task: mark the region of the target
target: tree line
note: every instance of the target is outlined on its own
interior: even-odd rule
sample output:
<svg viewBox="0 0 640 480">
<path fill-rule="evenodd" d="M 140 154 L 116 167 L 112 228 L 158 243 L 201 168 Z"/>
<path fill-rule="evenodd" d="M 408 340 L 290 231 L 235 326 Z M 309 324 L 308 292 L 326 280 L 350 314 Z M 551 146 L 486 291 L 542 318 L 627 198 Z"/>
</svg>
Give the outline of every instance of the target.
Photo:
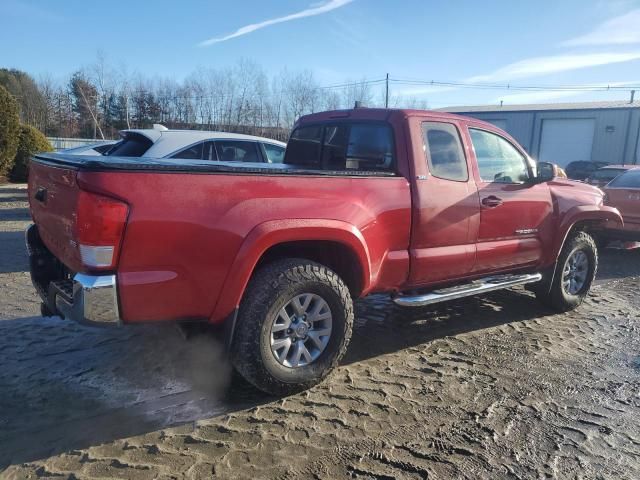
<svg viewBox="0 0 640 480">
<path fill-rule="evenodd" d="M 94 63 L 78 70 L 62 81 L 45 76 L 35 80 L 27 73 L 16 70 L 0 69 L 0 82 L 14 97 L 20 105 L 21 121 L 40 130 L 50 137 L 69 137 L 105 139 L 117 138 L 118 130 L 130 128 L 149 128 L 156 122 L 171 128 L 218 130 L 252 134 L 286 140 L 292 125 L 299 116 L 318 111 L 352 107 L 357 100 L 367 106 L 382 106 L 386 103 L 384 85 L 374 85 L 366 81 L 348 81 L 335 87 L 322 87 L 311 70 L 293 71 L 286 69 L 270 77 L 259 64 L 243 58 L 235 66 L 222 68 L 204 67 L 197 69 L 181 80 L 170 77 L 151 77 L 139 73 L 131 74 L 124 67 L 116 68 L 99 53 Z M 427 108 L 426 102 L 391 94 L 389 101 L 390 106 L 417 108 Z"/>
</svg>

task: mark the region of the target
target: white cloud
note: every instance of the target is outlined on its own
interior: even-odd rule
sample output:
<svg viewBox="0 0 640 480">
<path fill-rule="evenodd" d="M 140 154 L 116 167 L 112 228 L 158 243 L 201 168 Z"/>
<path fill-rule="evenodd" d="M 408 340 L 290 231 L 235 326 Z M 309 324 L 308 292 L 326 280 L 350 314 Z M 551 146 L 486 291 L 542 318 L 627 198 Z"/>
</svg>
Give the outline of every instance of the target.
<svg viewBox="0 0 640 480">
<path fill-rule="evenodd" d="M 465 80 L 470 83 L 479 82 L 485 82 L 508 81 L 512 80 L 580 69 L 610 64 L 627 62 L 640 59 L 640 52 L 631 52 L 627 53 L 597 53 L 560 55 L 530 58 L 507 65 L 489 74 L 475 76 Z"/>
<path fill-rule="evenodd" d="M 563 46 L 583 46 L 606 45 L 614 45 L 640 43 L 640 9 L 636 9 L 625 14 L 611 19 L 603 23 L 587 34 L 574 38 L 562 43 Z"/>
<path fill-rule="evenodd" d="M 244 26 L 232 33 L 222 37 L 211 38 L 198 44 L 198 46 L 208 46 L 242 36 L 263 28 L 273 25 L 312 16 L 323 14 L 344 6 L 355 0 L 330 0 L 325 3 L 315 5 L 302 11 L 284 16 L 271 19 L 258 23 Z"/>
</svg>

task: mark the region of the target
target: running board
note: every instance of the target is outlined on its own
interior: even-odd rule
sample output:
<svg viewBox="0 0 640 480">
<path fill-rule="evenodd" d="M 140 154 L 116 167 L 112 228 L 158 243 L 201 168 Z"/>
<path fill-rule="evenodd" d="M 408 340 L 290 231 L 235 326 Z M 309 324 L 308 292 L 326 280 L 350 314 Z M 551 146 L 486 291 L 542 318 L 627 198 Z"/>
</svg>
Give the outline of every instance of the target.
<svg viewBox="0 0 640 480">
<path fill-rule="evenodd" d="M 392 299 L 398 305 L 408 307 L 418 307 L 466 297 L 511 287 L 537 282 L 543 278 L 541 273 L 517 275 L 512 274 L 487 277 L 479 279 L 470 283 L 447 288 L 440 289 L 425 293 L 413 295 L 405 295 L 399 294 Z"/>
</svg>

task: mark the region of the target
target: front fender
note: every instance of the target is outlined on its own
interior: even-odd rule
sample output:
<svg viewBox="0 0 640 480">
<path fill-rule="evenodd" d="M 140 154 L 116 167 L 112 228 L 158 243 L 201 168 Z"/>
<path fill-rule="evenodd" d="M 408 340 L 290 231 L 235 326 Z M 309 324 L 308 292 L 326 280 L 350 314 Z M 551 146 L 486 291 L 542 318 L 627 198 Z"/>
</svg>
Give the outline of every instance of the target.
<svg viewBox="0 0 640 480">
<path fill-rule="evenodd" d="M 557 259 L 569 233 L 574 226 L 581 222 L 589 222 L 596 225 L 618 225 L 621 229 L 623 225 L 623 220 L 621 215 L 617 208 L 607 206 L 587 205 L 579 205 L 568 210 L 560 220 L 559 227 L 554 237 L 554 242 L 549 263 L 553 263 Z"/>
<path fill-rule="evenodd" d="M 210 318 L 210 323 L 218 323 L 231 316 L 238 307 L 245 289 L 258 261 L 269 248 L 282 243 L 297 241 L 331 241 L 343 244 L 352 250 L 356 255 L 361 265 L 363 291 L 368 291 L 371 283 L 371 268 L 370 255 L 363 235 L 354 225 L 338 220 L 316 219 L 293 219 L 289 220 L 275 220 L 262 223 L 253 228 L 246 237 L 239 250 L 227 276 L 216 306 Z"/>
</svg>

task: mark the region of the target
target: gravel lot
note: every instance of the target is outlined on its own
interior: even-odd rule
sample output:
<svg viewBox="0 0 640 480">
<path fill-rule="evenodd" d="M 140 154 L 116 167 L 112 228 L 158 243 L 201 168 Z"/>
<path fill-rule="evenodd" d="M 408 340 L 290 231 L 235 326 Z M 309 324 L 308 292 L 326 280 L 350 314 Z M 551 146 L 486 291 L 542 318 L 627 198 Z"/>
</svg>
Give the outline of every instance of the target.
<svg viewBox="0 0 640 480">
<path fill-rule="evenodd" d="M 401 310 L 379 295 L 358 303 L 353 341 L 343 365 L 322 385 L 284 400 L 266 397 L 231 375 L 214 338 L 202 337 L 186 342 L 174 327 L 153 325 L 116 329 L 87 328 L 56 318 L 39 318 L 39 304 L 29 280 L 22 233 L 29 220 L 24 185 L 0 185 L 0 478 L 209 478 L 411 478 L 640 478 L 640 252 L 608 249 L 602 256 L 598 282 L 586 304 L 571 314 L 556 315 L 542 307 L 525 290 L 505 291 L 425 309 Z"/>
</svg>

